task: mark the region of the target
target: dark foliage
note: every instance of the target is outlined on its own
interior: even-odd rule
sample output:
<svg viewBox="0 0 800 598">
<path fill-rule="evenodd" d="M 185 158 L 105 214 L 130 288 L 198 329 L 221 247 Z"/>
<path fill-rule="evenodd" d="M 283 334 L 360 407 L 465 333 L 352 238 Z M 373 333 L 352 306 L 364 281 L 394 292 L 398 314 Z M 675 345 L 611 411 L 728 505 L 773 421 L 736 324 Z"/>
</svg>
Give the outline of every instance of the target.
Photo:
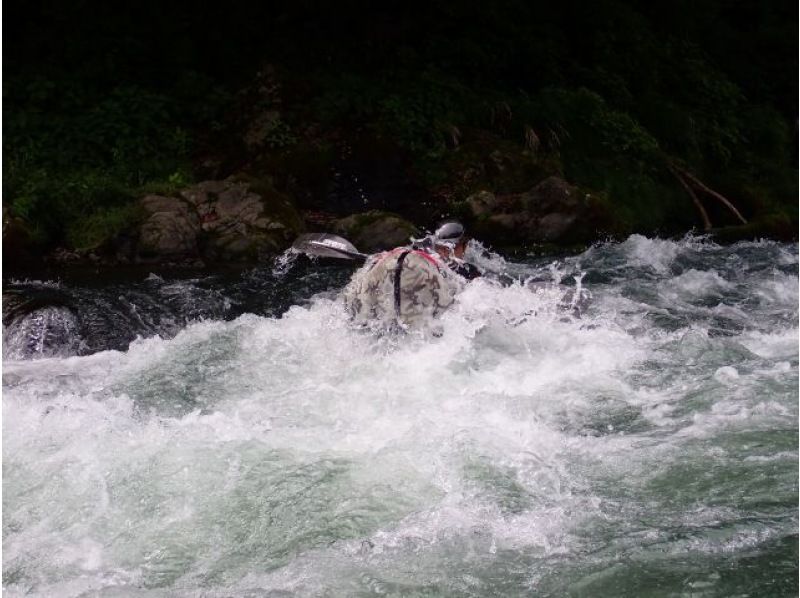
<svg viewBox="0 0 800 598">
<path fill-rule="evenodd" d="M 4 3 L 4 205 L 27 222 L 42 241 L 88 246 L 123 222 L 133 198 L 147 189 L 175 188 L 195 178 L 210 147 L 227 154 L 220 175 L 231 174 L 248 150 L 235 140 L 236 114 L 259 110 L 253 103 L 275 101 L 263 149 L 286 160 L 291 151 L 311 145 L 325 154 L 333 131 L 363 131 L 392 141 L 413 160 L 422 179 L 432 186 L 448 181 L 458 164 L 453 154 L 476 139 L 495 139 L 498 147 L 514 144 L 530 156 L 532 174 L 548 168 L 608 198 L 630 230 L 673 232 L 698 224 L 690 202 L 665 168 L 665 159 L 677 160 L 738 202 L 748 217 L 797 221 L 797 6 L 789 1 L 657 0 L 645 3 L 616 0 L 540 2 L 535 1 L 390 3 L 296 1 L 289 3 L 126 3 L 40 1 Z M 236 95 L 268 66 L 282 84 L 280 99 Z M 482 183 L 478 180 L 456 190 L 465 194 Z M 719 223 L 729 222 L 729 215 L 711 212 Z"/>
</svg>

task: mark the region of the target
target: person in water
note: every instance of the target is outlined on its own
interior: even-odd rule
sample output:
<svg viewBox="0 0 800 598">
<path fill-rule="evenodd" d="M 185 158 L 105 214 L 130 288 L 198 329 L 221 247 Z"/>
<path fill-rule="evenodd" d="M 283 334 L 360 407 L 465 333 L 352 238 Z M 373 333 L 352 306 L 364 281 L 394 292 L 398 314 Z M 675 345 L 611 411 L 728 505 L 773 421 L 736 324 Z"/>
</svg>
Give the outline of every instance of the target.
<svg viewBox="0 0 800 598">
<path fill-rule="evenodd" d="M 413 240 L 410 247 L 400 247 L 371 256 L 363 268 L 357 272 L 343 293 L 346 309 L 355 322 L 372 326 L 376 325 L 384 327 L 398 324 L 405 329 L 419 329 L 427 326 L 453 303 L 456 295 L 468 281 L 481 275 L 477 268 L 463 259 L 468 241 L 464 228 L 460 223 L 451 221 L 443 223 L 432 235 Z"/>
<path fill-rule="evenodd" d="M 468 240 L 464 227 L 456 221 L 450 221 L 441 225 L 434 234 L 422 239 L 423 244 L 427 241 L 434 249 L 450 269 L 467 280 L 471 280 L 481 275 L 477 267 L 463 260 L 467 248 Z"/>
</svg>

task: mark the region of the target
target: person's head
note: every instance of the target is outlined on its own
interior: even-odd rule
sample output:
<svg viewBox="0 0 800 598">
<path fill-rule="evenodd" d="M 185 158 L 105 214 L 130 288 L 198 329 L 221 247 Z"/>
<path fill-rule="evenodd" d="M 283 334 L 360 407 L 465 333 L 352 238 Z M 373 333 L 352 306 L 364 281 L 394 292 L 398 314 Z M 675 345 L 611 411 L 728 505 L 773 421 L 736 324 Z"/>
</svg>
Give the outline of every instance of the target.
<svg viewBox="0 0 800 598">
<path fill-rule="evenodd" d="M 459 222 L 453 221 L 449 221 L 440 225 L 435 232 L 433 236 L 435 248 L 439 254 L 446 258 L 453 256 L 460 259 L 464 256 L 468 240 L 464 228 Z"/>
</svg>

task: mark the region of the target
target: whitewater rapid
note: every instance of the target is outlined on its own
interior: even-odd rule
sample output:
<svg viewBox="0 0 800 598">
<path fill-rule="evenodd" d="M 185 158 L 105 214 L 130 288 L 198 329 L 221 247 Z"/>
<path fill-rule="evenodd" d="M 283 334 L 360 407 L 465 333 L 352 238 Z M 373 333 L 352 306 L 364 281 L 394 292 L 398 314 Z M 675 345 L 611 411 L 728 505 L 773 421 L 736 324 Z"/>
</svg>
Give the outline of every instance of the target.
<svg viewBox="0 0 800 598">
<path fill-rule="evenodd" d="M 672 241 L 633 236 L 623 243 L 600 244 L 575 257 L 513 260 L 470 248 L 488 276 L 470 283 L 441 321 L 441 336 L 376 336 L 351 327 L 337 295 L 341 276 L 277 314 L 197 319 L 138 337 L 122 349 L 83 353 L 69 344 L 55 352 L 31 354 L 21 322 L 4 328 L 3 397 L 3 589 L 6 596 L 550 596 L 797 595 L 798 337 L 798 245 L 763 242 L 722 246 L 696 238 Z M 581 313 L 564 307 L 564 289 L 558 282 L 592 295 Z M 225 286 L 218 286 L 214 301 L 225 302 Z"/>
</svg>

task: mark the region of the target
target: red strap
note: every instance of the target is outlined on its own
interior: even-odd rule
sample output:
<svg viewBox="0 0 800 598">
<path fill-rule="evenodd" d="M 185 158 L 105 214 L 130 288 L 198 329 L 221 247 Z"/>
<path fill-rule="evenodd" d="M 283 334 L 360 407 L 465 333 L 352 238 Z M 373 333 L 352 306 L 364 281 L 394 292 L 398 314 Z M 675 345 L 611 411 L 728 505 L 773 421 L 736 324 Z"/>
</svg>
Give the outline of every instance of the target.
<svg viewBox="0 0 800 598">
<path fill-rule="evenodd" d="M 413 250 L 412 253 L 419 255 L 428 261 L 432 264 L 439 270 L 440 266 L 433 256 L 429 254 L 422 251 L 417 250 Z"/>
<path fill-rule="evenodd" d="M 406 248 L 400 247 L 392 250 L 383 252 L 378 255 L 373 265 L 376 265 L 385 259 L 404 251 L 410 251 Z M 412 250 L 408 253 L 412 253 L 420 256 L 436 267 L 439 272 L 441 272 L 441 268 L 439 263 L 432 255 L 420 250 Z"/>
</svg>

